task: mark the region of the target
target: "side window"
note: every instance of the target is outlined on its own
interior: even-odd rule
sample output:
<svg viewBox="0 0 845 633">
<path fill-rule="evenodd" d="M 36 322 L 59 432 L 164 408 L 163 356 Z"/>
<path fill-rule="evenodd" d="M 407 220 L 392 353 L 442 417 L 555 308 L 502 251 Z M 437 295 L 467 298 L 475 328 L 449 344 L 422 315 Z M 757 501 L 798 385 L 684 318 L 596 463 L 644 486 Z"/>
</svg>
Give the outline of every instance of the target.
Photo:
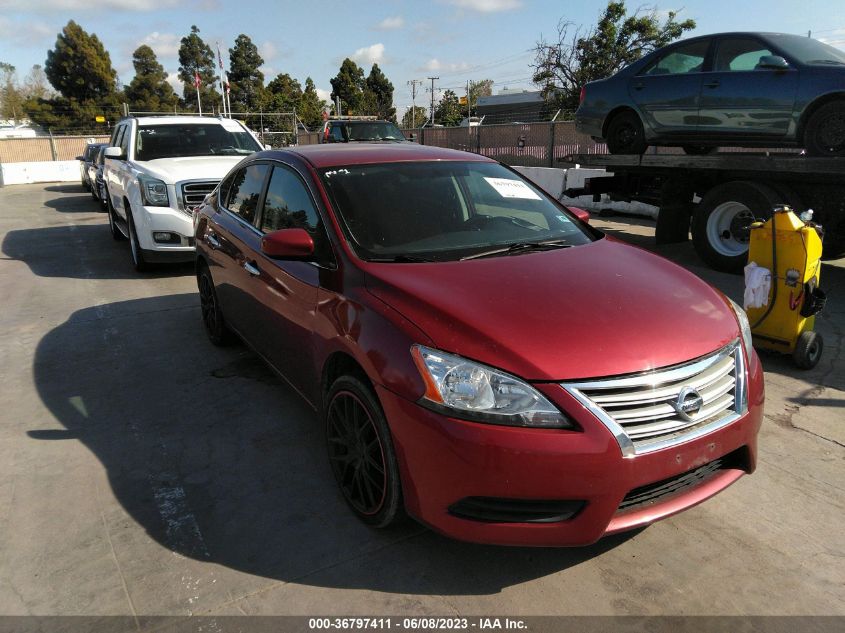
<svg viewBox="0 0 845 633">
<path fill-rule="evenodd" d="M 261 231 L 268 232 L 288 228 L 302 228 L 312 233 L 316 230 L 319 220 L 319 215 L 305 186 L 297 175 L 285 167 L 276 166 L 273 170 L 264 204 L 261 225 Z"/>
<path fill-rule="evenodd" d="M 341 124 L 330 125 L 330 136 L 333 142 L 343 142 L 344 140 L 343 132 Z"/>
<path fill-rule="evenodd" d="M 218 203 L 220 206 L 227 207 L 229 195 L 231 188 L 232 183 L 236 175 L 237 174 L 233 174 L 222 181 L 220 186 L 218 198 Z"/>
<path fill-rule="evenodd" d="M 702 72 L 709 45 L 709 40 L 704 40 L 675 48 L 647 68 L 643 74 L 648 75 L 658 75 L 692 73 Z"/>
<path fill-rule="evenodd" d="M 772 55 L 771 51 L 764 46 L 759 40 L 744 38 L 738 39 L 724 39 L 719 44 L 714 69 L 718 71 L 752 71 L 756 69 L 761 57 Z"/>
<path fill-rule="evenodd" d="M 129 141 L 131 134 L 131 124 L 126 124 L 124 127 L 124 131 L 119 141 L 119 147 L 121 148 L 123 156 L 128 157 Z"/>
<path fill-rule="evenodd" d="M 250 224 L 254 223 L 258 203 L 269 166 L 265 164 L 252 164 L 235 173 L 231 183 L 227 208 L 233 213 L 237 215 Z"/>
<path fill-rule="evenodd" d="M 124 125 L 118 125 L 114 130 L 112 136 L 110 140 L 109 146 L 119 146 L 119 141 L 124 129 Z"/>
</svg>

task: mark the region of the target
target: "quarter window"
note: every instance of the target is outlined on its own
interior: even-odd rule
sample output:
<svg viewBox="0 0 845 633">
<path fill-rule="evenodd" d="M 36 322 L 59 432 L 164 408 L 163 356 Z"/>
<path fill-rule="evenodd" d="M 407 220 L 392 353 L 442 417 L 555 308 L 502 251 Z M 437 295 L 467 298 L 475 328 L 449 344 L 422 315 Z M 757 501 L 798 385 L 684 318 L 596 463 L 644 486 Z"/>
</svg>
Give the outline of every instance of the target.
<svg viewBox="0 0 845 633">
<path fill-rule="evenodd" d="M 662 57 L 645 71 L 645 75 L 658 75 L 692 73 L 702 72 L 709 45 L 709 40 L 703 40 L 676 48 Z"/>
<path fill-rule="evenodd" d="M 720 42 L 718 48 L 715 65 L 715 70 L 723 72 L 728 71 L 750 71 L 755 70 L 762 57 L 772 55 L 771 51 L 763 46 L 758 40 L 747 39 L 727 39 Z"/>
<path fill-rule="evenodd" d="M 229 195 L 228 209 L 250 224 L 254 222 L 257 208 L 269 166 L 265 164 L 252 164 L 237 172 L 232 179 Z"/>
</svg>

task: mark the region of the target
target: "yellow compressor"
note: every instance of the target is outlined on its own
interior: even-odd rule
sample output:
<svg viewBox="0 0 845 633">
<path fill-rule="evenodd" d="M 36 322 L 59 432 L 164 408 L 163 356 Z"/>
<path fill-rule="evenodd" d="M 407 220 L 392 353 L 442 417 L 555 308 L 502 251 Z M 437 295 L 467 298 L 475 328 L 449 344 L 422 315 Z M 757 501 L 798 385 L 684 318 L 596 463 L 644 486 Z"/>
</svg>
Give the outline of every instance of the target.
<svg viewBox="0 0 845 633">
<path fill-rule="evenodd" d="M 787 205 L 774 208 L 773 216 L 767 222 L 756 222 L 750 226 L 749 265 L 746 269 L 746 307 L 755 346 L 785 353 L 791 353 L 796 364 L 801 368 L 810 369 L 819 362 L 823 348 L 822 336 L 814 331 L 815 315 L 824 307 L 825 295 L 818 286 L 820 276 L 822 248 L 821 228 L 811 223 L 812 211 L 808 211 L 799 218 Z M 758 307 L 748 306 L 748 270 L 754 268 L 753 264 L 771 274 L 766 283 L 770 288 Z"/>
</svg>

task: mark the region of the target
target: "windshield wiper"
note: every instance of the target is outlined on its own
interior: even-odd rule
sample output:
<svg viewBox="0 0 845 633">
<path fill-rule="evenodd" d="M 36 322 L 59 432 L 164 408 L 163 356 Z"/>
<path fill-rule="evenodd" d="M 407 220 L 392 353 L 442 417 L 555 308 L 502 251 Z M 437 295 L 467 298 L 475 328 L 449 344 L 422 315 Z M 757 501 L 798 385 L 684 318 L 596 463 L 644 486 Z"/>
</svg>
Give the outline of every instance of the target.
<svg viewBox="0 0 845 633">
<path fill-rule="evenodd" d="M 462 257 L 461 261 L 498 255 L 500 254 L 509 255 L 518 254 L 527 252 L 540 251 L 562 248 L 569 248 L 571 244 L 561 240 L 549 240 L 541 242 L 519 242 L 495 249 L 483 251 Z"/>
<path fill-rule="evenodd" d="M 433 262 L 434 260 L 428 258 L 406 255 L 397 255 L 392 257 L 374 258 L 370 258 L 366 261 L 377 263 L 420 263 Z"/>
</svg>

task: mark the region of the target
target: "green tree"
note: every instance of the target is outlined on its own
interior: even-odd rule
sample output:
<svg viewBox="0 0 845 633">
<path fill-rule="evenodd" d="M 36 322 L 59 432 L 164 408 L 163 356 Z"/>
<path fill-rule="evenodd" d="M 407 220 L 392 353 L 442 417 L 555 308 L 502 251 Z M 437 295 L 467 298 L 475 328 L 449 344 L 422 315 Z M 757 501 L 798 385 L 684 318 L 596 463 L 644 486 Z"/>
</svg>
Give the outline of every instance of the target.
<svg viewBox="0 0 845 633">
<path fill-rule="evenodd" d="M 183 84 L 183 99 L 186 106 L 193 109 L 197 107 L 197 91 L 195 87 L 195 73 L 199 74 L 201 84 L 199 89 L 202 105 L 205 111 L 209 112 L 214 108 L 219 108 L 221 104 L 221 97 L 216 88 L 215 56 L 212 50 L 202 39 L 199 34 L 201 30 L 192 24 L 190 33 L 181 39 L 179 51 L 179 77 Z"/>
<path fill-rule="evenodd" d="M 15 67 L 4 62 L 0 62 L 0 118 L 5 119 L 10 119 L 16 121 L 24 116 L 23 105 L 25 96 L 17 85 Z"/>
<path fill-rule="evenodd" d="M 476 115 L 476 111 L 478 99 L 481 97 L 491 96 L 493 93 L 493 87 L 494 81 L 491 79 L 482 79 L 484 80 L 472 81 L 469 82 L 469 105 L 472 117 Z"/>
<path fill-rule="evenodd" d="M 541 39 L 536 45 L 533 82 L 542 88 L 549 108 L 560 108 L 571 114 L 578 108 L 580 88 L 590 81 L 606 78 L 655 49 L 660 48 L 681 37 L 683 33 L 696 27 L 695 21 L 690 19 L 678 23 L 676 12 L 669 12 L 662 25 L 654 9 L 646 13 L 638 11 L 628 16 L 624 0 L 609 2 L 600 17 L 596 26 L 588 30 L 573 27 L 573 23 L 562 20 L 558 23 L 556 41 L 550 42 Z"/>
<path fill-rule="evenodd" d="M 32 67 L 24 82 L 23 92 L 27 98 L 47 98 L 54 95 L 49 85 L 46 75 L 42 66 L 35 64 Z"/>
<path fill-rule="evenodd" d="M 302 88 L 299 82 L 286 73 L 283 73 L 276 76 L 267 86 L 266 90 L 265 109 L 275 112 L 291 112 L 298 109 L 303 96 Z"/>
<path fill-rule="evenodd" d="M 117 91 L 117 75 L 111 64 L 110 56 L 95 34 L 90 35 L 71 19 L 57 37 L 55 48 L 47 52 L 47 58 L 44 69 L 48 79 L 53 86 L 64 98 L 80 102 L 99 101 L 103 102 L 113 100 Z"/>
<path fill-rule="evenodd" d="M 264 74 L 258 69 L 264 62 L 263 58 L 259 55 L 257 47 L 247 35 L 241 34 L 236 38 L 234 47 L 229 49 L 230 62 L 229 79 L 231 87 L 230 101 L 234 112 L 256 112 L 262 108 L 264 100 Z"/>
<path fill-rule="evenodd" d="M 409 129 L 420 126 L 427 121 L 427 109 L 421 106 L 415 106 L 407 109 L 402 118 L 401 125 L 402 128 Z"/>
<path fill-rule="evenodd" d="M 389 81 L 376 63 L 374 63 L 369 74 L 366 79 L 362 97 L 362 104 L 369 110 L 365 113 L 375 115 L 382 119 L 396 122 L 396 110 L 393 104 L 393 96 L 394 88 L 393 84 Z"/>
<path fill-rule="evenodd" d="M 321 124 L 323 111 L 327 105 L 317 94 L 315 85 L 311 77 L 307 77 L 305 83 L 305 88 L 302 94 L 297 111 L 297 113 L 302 122 L 311 130 L 316 129 Z"/>
<path fill-rule="evenodd" d="M 341 110 L 343 114 L 359 114 L 363 98 L 363 90 L 365 85 L 364 72 L 353 60 L 346 58 L 340 67 L 338 75 L 330 80 L 332 87 L 331 97 L 334 102 L 338 96 L 341 100 Z"/>
<path fill-rule="evenodd" d="M 171 110 L 178 103 L 178 98 L 167 80 L 167 74 L 162 65 L 158 62 L 154 52 L 148 45 L 142 45 L 133 52 L 133 64 L 135 71 L 135 76 L 125 90 L 127 102 L 133 110 L 152 112 Z"/>
<path fill-rule="evenodd" d="M 434 118 L 435 122 L 447 126 L 457 126 L 464 116 L 456 93 L 451 90 L 446 90 L 435 108 Z"/>
</svg>

